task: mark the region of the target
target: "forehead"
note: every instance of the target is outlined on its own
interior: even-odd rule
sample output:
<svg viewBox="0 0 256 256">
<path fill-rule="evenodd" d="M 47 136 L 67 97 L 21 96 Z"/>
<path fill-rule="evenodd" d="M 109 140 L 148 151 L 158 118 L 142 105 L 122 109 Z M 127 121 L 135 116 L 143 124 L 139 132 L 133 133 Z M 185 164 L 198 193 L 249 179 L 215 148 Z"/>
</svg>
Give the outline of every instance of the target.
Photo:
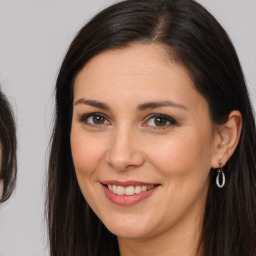
<svg viewBox="0 0 256 256">
<path fill-rule="evenodd" d="M 78 74 L 73 85 L 89 82 L 95 82 L 99 83 L 107 79 L 111 81 L 118 80 L 124 82 L 125 79 L 141 80 L 143 79 L 147 80 L 147 78 L 154 82 L 154 80 L 159 80 L 159 77 L 163 74 L 171 74 L 171 70 L 175 69 L 179 71 L 176 76 L 178 76 L 181 81 L 183 78 L 193 86 L 194 86 L 186 69 L 173 61 L 170 55 L 170 51 L 167 51 L 167 47 L 157 44 L 135 44 L 124 48 L 107 50 L 97 55 L 88 62 Z M 175 77 L 172 71 L 173 79 Z"/>
<path fill-rule="evenodd" d="M 125 99 L 132 98 L 134 102 L 137 100 L 144 101 L 158 100 L 157 98 L 168 100 L 170 98 L 176 101 L 180 101 L 189 105 L 194 105 L 201 101 L 202 97 L 197 91 L 187 71 L 184 67 L 173 61 L 164 46 L 153 44 L 148 45 L 142 44 L 137 44 L 124 48 L 104 51 L 90 60 L 78 74 L 74 83 L 74 98 L 85 97 L 89 97 L 97 100 L 99 96 L 107 102 L 111 102 L 114 98 L 119 97 Z"/>
</svg>

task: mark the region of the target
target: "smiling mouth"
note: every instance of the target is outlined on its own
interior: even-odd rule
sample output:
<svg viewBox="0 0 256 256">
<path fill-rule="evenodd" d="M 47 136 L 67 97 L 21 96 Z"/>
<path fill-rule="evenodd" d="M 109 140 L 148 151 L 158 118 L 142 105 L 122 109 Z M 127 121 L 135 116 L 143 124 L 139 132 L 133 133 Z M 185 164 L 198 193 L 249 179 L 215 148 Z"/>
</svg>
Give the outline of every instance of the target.
<svg viewBox="0 0 256 256">
<path fill-rule="evenodd" d="M 159 185 L 143 185 L 129 186 L 123 187 L 125 186 L 116 185 L 112 185 L 108 184 L 110 185 L 105 185 L 108 189 L 109 190 L 113 193 L 117 195 L 125 195 L 129 196 L 137 194 L 141 194 L 143 192 L 148 191 L 154 188 Z"/>
<path fill-rule="evenodd" d="M 117 205 L 126 207 L 127 206 L 132 206 L 140 202 L 149 197 L 158 190 L 158 187 L 162 185 L 160 184 L 146 183 L 145 182 L 137 181 L 133 181 L 131 180 L 127 181 L 107 180 L 109 181 L 104 181 L 100 182 L 104 189 L 105 194 L 108 199 L 113 203 Z"/>
</svg>

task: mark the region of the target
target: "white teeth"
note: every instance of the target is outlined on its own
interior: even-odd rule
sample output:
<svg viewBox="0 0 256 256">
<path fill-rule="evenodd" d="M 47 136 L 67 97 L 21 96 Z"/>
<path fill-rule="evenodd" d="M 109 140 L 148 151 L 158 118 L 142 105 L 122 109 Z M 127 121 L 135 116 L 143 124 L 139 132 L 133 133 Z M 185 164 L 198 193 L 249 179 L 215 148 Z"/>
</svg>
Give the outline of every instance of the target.
<svg viewBox="0 0 256 256">
<path fill-rule="evenodd" d="M 121 186 L 117 186 L 116 194 L 120 195 L 124 195 L 125 193 L 125 188 Z"/>
<path fill-rule="evenodd" d="M 134 193 L 134 187 L 133 186 L 129 186 L 125 188 L 125 195 L 133 195 Z"/>
<path fill-rule="evenodd" d="M 145 191 L 153 189 L 156 186 L 152 185 L 146 186 L 147 185 L 139 186 L 140 185 L 134 186 L 130 186 L 126 187 L 114 185 L 107 185 L 108 189 L 115 194 L 120 195 L 131 195 L 138 194 Z"/>
<path fill-rule="evenodd" d="M 112 192 L 116 194 L 117 194 L 117 186 L 115 185 L 113 185 L 113 191 Z"/>
<path fill-rule="evenodd" d="M 143 185 L 145 186 L 142 186 L 142 191 L 144 191 L 142 192 L 147 191 L 147 186 Z"/>
<path fill-rule="evenodd" d="M 137 194 L 141 193 L 142 189 L 141 186 L 135 186 L 135 192 L 134 190 L 135 194 Z"/>
</svg>

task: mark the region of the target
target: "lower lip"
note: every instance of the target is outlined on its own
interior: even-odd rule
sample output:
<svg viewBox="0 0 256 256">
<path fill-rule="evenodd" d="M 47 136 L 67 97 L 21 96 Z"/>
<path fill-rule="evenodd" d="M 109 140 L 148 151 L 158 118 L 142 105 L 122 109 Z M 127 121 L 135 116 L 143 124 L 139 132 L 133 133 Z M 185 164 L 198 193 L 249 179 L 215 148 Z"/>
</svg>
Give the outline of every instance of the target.
<svg viewBox="0 0 256 256">
<path fill-rule="evenodd" d="M 158 186 L 157 186 L 152 189 L 138 194 L 130 195 L 119 195 L 115 194 L 109 190 L 106 186 L 103 185 L 104 190 L 107 197 L 110 201 L 118 205 L 125 206 L 131 206 L 136 204 L 147 198 L 153 193 L 154 193 Z"/>
</svg>

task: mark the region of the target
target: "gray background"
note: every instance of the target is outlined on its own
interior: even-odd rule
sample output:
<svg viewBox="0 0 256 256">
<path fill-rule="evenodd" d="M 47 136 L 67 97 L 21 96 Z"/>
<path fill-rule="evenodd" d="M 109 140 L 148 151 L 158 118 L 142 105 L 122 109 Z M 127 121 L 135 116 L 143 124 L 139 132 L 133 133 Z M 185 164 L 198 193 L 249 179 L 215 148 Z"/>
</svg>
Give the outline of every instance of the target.
<svg viewBox="0 0 256 256">
<path fill-rule="evenodd" d="M 16 192 L 9 202 L 2 206 L 0 213 L 0 256 L 44 256 L 48 255 L 45 223 L 44 218 L 44 199 L 45 177 L 48 155 L 48 144 L 52 123 L 52 113 L 54 102 L 53 94 L 55 81 L 60 64 L 68 46 L 74 36 L 84 23 L 97 12 L 115 1 L 111 0 L 47 0 L 0 0 L 0 81 L 3 90 L 7 95 L 13 106 L 15 112 L 18 129 L 18 180 Z M 214 14 L 228 32 L 236 48 L 242 64 L 254 107 L 256 107 L 256 18 L 256 0 L 199 0 L 203 5 Z"/>
</svg>

